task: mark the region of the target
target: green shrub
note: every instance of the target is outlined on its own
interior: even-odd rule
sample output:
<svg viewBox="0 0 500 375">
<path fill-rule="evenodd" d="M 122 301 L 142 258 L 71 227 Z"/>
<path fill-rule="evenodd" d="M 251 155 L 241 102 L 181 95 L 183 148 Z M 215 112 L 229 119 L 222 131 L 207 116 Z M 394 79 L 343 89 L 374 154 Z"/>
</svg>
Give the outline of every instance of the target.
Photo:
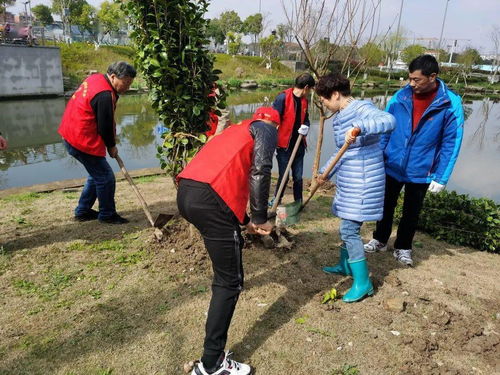
<svg viewBox="0 0 500 375">
<path fill-rule="evenodd" d="M 227 81 L 227 85 L 230 87 L 236 88 L 240 88 L 242 81 L 238 79 L 237 79 L 232 78 Z"/>
<path fill-rule="evenodd" d="M 458 194 L 454 191 L 444 191 L 438 194 L 426 194 L 424 206 L 420 215 L 418 228 L 436 238 L 457 245 L 471 246 L 477 249 L 500 253 L 500 206 L 488 198 L 471 198 L 467 195 Z M 402 204 L 398 204 L 394 218 L 399 222 L 402 214 Z M 402 203 L 402 194 L 399 199 Z"/>
<path fill-rule="evenodd" d="M 290 86 L 290 87 L 294 86 L 295 82 L 296 81 L 292 78 L 283 78 L 281 79 L 276 79 L 275 82 L 276 84 L 286 86 Z"/>
<path fill-rule="evenodd" d="M 273 81 L 271 80 L 266 79 L 262 79 L 258 81 L 259 88 L 260 87 L 269 87 L 273 86 Z"/>
</svg>

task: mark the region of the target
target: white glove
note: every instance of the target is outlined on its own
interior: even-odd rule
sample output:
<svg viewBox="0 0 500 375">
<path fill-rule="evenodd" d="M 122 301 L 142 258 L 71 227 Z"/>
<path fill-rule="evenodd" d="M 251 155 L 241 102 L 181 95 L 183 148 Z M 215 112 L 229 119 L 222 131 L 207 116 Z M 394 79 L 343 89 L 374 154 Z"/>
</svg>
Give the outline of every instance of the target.
<svg viewBox="0 0 500 375">
<path fill-rule="evenodd" d="M 304 136 L 306 136 L 307 135 L 309 130 L 309 126 L 308 126 L 304 124 L 302 124 L 298 130 L 298 133 Z"/>
<path fill-rule="evenodd" d="M 429 186 L 428 189 L 428 191 L 434 193 L 438 193 L 442 191 L 445 187 L 445 185 L 435 182 L 437 181 L 432 181 Z"/>
</svg>

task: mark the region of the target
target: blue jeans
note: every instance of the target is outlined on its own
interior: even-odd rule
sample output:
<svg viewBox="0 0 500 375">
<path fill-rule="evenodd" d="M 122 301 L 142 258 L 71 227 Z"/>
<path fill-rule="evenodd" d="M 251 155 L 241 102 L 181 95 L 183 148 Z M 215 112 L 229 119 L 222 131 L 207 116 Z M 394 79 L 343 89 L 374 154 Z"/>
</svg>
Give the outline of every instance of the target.
<svg viewBox="0 0 500 375">
<path fill-rule="evenodd" d="M 109 218 L 116 213 L 115 203 L 114 199 L 116 182 L 114 174 L 110 166 L 105 157 L 101 157 L 88 154 L 78 150 L 65 141 L 64 142 L 68 153 L 83 164 L 89 175 L 80 197 L 78 204 L 75 210 L 75 215 L 78 216 L 88 213 L 97 199 L 99 202 L 99 212 L 98 219 L 104 219 Z"/>
<path fill-rule="evenodd" d="M 305 154 L 305 147 L 303 141 L 299 147 L 296 155 L 291 167 L 293 182 L 293 193 L 295 201 L 302 201 L 303 183 L 302 177 L 303 173 L 303 162 Z M 284 174 L 292 153 L 294 145 L 290 145 L 289 149 L 279 148 L 277 150 L 277 159 L 278 163 L 279 175 L 275 193 L 275 197 L 276 196 Z M 279 200 L 281 200 L 284 194 L 285 188 L 283 191 Z M 289 177 L 290 176 L 286 176 L 287 182 Z"/>
<path fill-rule="evenodd" d="M 350 220 L 345 219 L 341 219 L 340 228 L 340 236 L 348 252 L 349 256 L 349 261 L 355 261 L 360 260 L 365 258 L 363 243 L 360 234 L 360 228 L 363 223 L 361 222 Z"/>
</svg>

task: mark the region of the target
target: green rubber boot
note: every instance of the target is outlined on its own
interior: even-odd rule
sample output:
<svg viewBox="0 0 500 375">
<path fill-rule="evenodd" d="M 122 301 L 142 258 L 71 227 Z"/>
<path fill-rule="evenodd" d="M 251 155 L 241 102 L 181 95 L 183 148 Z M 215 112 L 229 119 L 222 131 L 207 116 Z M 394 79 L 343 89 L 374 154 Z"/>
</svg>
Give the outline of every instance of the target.
<svg viewBox="0 0 500 375">
<path fill-rule="evenodd" d="M 352 274 L 348 263 L 348 252 L 344 245 L 340 247 L 340 259 L 338 264 L 330 267 L 323 267 L 323 269 L 322 269 L 325 273 L 332 274 L 338 274 L 346 276 L 350 276 Z"/>
<path fill-rule="evenodd" d="M 369 295 L 373 295 L 374 289 L 371 281 L 369 277 L 369 273 L 366 258 L 351 262 L 348 261 L 348 265 L 351 270 L 353 279 L 353 284 L 350 290 L 343 296 L 342 300 L 347 303 L 355 302 L 360 300 Z"/>
</svg>

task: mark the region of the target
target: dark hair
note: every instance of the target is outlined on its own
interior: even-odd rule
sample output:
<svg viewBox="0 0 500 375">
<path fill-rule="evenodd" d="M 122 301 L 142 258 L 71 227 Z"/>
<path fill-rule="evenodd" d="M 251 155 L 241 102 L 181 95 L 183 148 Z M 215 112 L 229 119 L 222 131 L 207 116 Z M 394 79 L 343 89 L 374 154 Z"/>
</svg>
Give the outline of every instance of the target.
<svg viewBox="0 0 500 375">
<path fill-rule="evenodd" d="M 417 70 L 421 70 L 422 74 L 426 76 L 429 76 L 434 73 L 439 74 L 439 66 L 437 61 L 434 56 L 426 54 L 428 55 L 422 55 L 417 57 L 410 62 L 409 67 L 409 72 L 412 73 Z"/>
<path fill-rule="evenodd" d="M 350 81 L 346 77 L 341 74 L 337 73 L 330 73 L 320 78 L 315 89 L 316 94 L 327 99 L 331 98 L 333 92 L 338 92 L 344 96 L 349 96 L 351 93 Z"/>
<path fill-rule="evenodd" d="M 123 79 L 121 78 L 128 77 L 135 78 L 137 73 L 136 72 L 135 68 L 131 65 L 123 61 L 119 61 L 113 63 L 108 67 L 107 72 L 108 75 L 115 74 L 118 78 Z"/>
<path fill-rule="evenodd" d="M 302 89 L 303 89 L 307 86 L 311 88 L 315 86 L 315 81 L 311 74 L 307 73 L 303 73 L 295 78 L 295 87 Z"/>
</svg>

